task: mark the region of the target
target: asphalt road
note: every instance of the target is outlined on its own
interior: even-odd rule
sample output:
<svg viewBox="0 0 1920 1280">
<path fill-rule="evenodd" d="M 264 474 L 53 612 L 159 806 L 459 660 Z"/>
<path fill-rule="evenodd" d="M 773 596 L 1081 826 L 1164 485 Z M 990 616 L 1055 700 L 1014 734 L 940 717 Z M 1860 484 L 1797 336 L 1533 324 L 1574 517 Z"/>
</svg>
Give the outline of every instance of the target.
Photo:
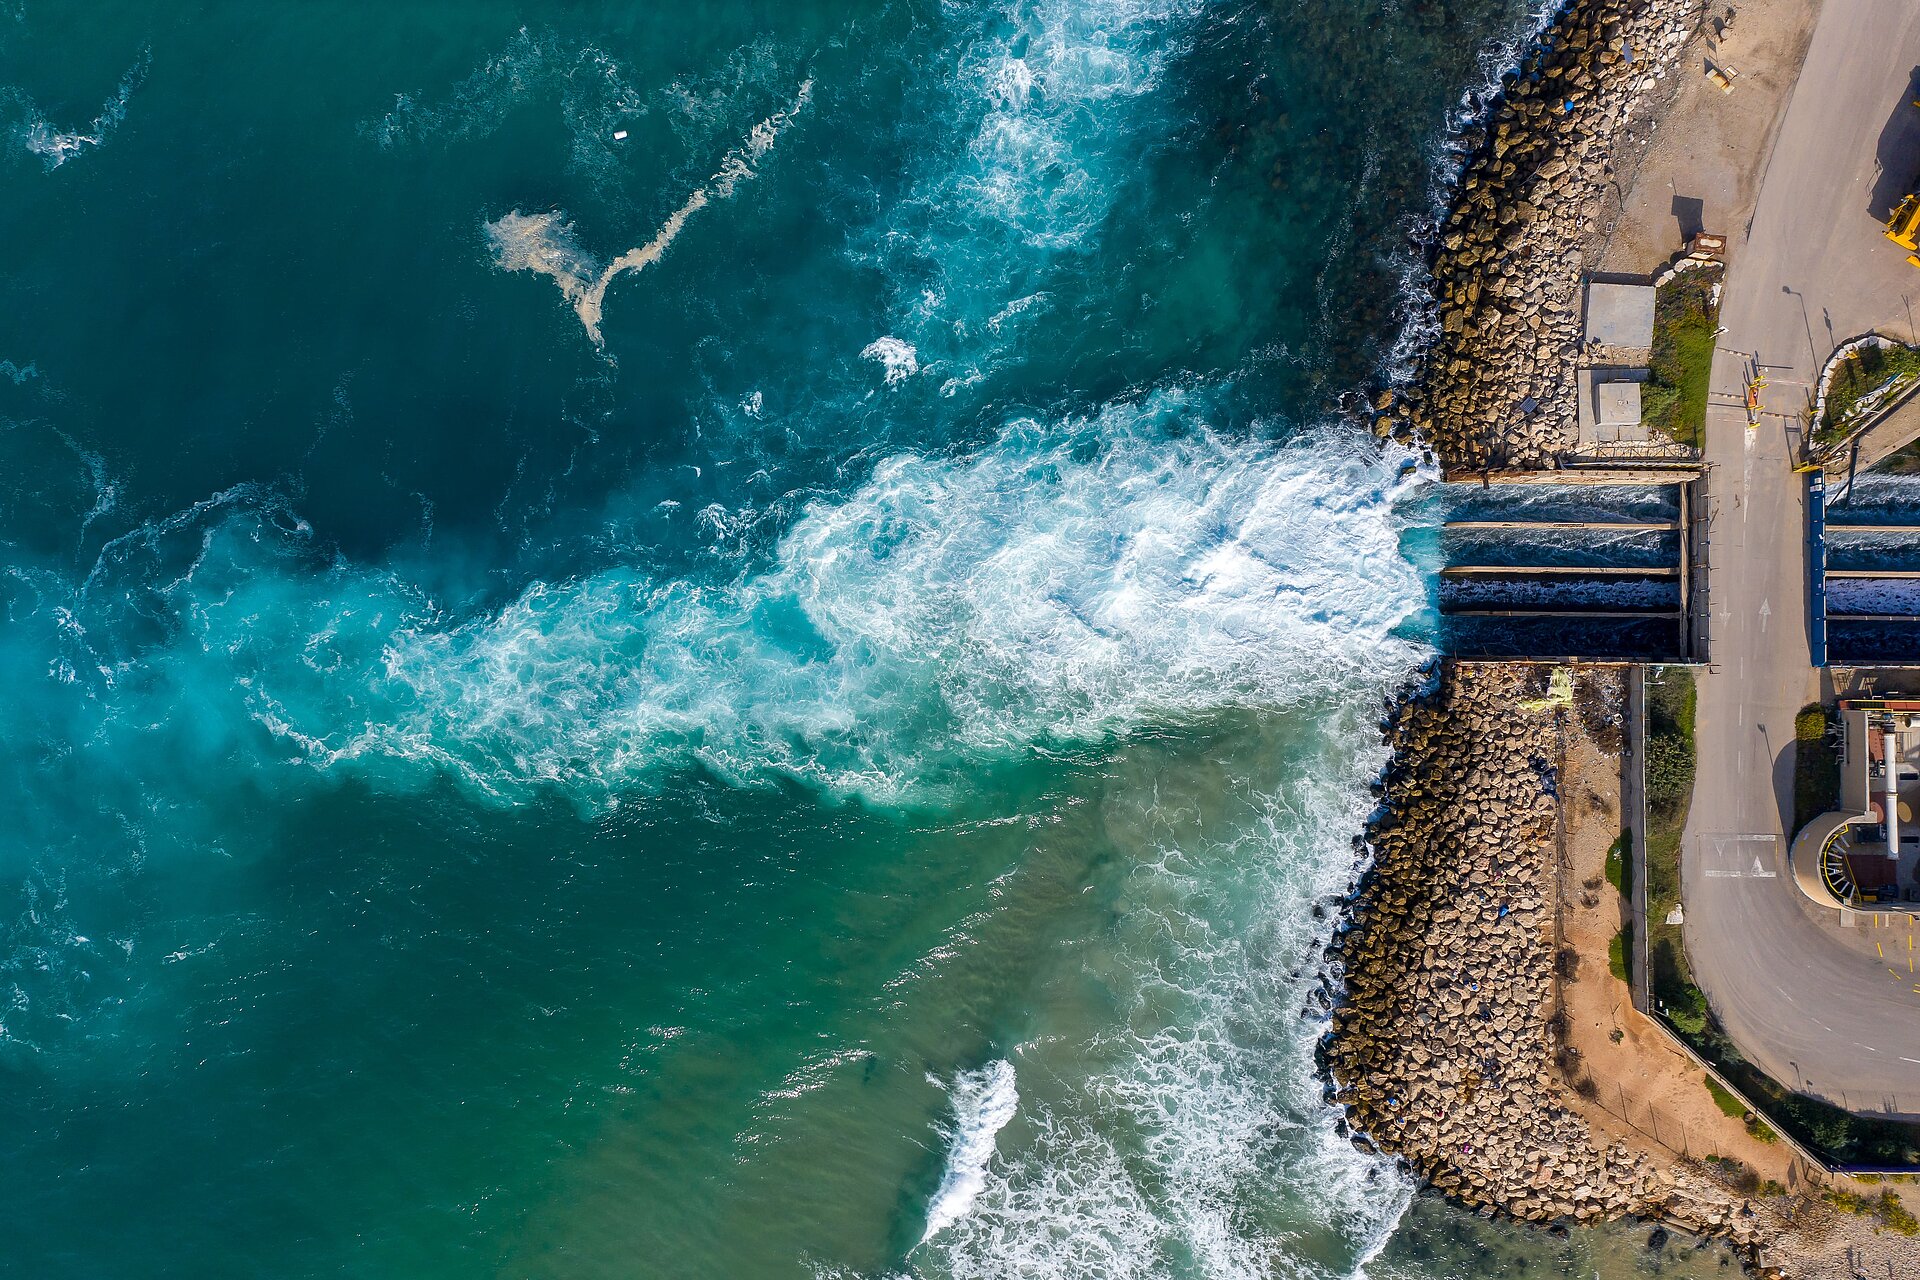
<svg viewBox="0 0 1920 1280">
<path fill-rule="evenodd" d="M 1712 670 L 1699 681 L 1699 771 L 1682 860 L 1687 949 L 1696 978 L 1740 1050 L 1777 1079 L 1855 1110 L 1920 1115 L 1920 995 L 1886 963 L 1868 928 L 1840 928 L 1839 913 L 1816 908 L 1801 896 L 1788 872 L 1795 712 L 1820 696 L 1821 680 L 1808 653 L 1804 477 L 1792 474 L 1791 456 L 1810 384 L 1836 343 L 1870 328 L 1907 330 L 1909 300 L 1920 301 L 1920 276 L 1880 234 L 1873 205 L 1920 170 L 1920 111 L 1910 105 L 1909 80 L 1920 67 L 1920 5 L 1910 0 L 1827 0 L 1766 171 L 1751 227 L 1727 229 L 1734 237 L 1706 432 Z M 1761 425 L 1750 432 L 1743 404 L 1748 367 L 1757 361 L 1768 381 Z"/>
</svg>

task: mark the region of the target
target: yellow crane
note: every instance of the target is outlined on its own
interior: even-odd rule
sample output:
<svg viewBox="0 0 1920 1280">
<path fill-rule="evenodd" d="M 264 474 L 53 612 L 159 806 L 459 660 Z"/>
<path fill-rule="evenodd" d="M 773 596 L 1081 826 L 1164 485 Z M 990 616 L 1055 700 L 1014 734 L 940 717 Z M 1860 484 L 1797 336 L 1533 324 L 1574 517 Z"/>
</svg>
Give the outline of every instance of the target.
<svg viewBox="0 0 1920 1280">
<path fill-rule="evenodd" d="M 1885 237 L 1898 246 L 1908 250 L 1907 263 L 1920 269 L 1920 241 L 1915 237 L 1920 236 L 1920 191 L 1907 193 L 1896 206 L 1888 218 Z M 1920 98 L 1912 102 L 1916 108 L 1920 108 Z"/>
<path fill-rule="evenodd" d="M 1915 238 L 1920 234 L 1920 191 L 1906 195 L 1894 209 L 1888 220 L 1885 235 L 1891 242 L 1909 251 L 1908 263 L 1920 268 L 1920 241 Z"/>
</svg>

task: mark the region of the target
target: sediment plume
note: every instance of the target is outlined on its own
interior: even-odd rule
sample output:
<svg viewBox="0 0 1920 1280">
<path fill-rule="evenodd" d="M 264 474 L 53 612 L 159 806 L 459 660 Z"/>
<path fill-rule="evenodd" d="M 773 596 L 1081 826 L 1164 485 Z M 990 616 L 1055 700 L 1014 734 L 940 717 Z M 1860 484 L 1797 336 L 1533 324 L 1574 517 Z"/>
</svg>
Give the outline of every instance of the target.
<svg viewBox="0 0 1920 1280">
<path fill-rule="evenodd" d="M 755 176 L 757 166 L 779 135 L 810 101 L 812 80 L 802 81 L 789 107 L 757 123 L 740 146 L 728 153 L 707 183 L 693 191 L 645 244 L 629 250 L 603 266 L 580 247 L 573 226 L 559 210 L 528 214 L 516 209 L 485 225 L 497 264 L 506 270 L 535 272 L 552 278 L 580 319 L 595 348 L 605 347 L 601 328 L 605 296 L 611 283 L 623 274 L 641 272 L 659 261 L 693 215 L 714 201 L 730 198 L 739 184 Z"/>
</svg>

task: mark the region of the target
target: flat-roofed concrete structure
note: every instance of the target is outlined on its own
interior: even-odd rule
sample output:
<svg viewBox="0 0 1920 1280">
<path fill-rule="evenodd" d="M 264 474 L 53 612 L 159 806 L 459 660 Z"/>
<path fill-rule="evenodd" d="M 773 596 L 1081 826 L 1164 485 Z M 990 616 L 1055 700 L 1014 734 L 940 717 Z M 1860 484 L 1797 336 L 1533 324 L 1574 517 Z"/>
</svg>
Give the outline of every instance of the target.
<svg viewBox="0 0 1920 1280">
<path fill-rule="evenodd" d="M 1585 334 L 1589 343 L 1597 342 L 1612 348 L 1650 350 L 1652 342 L 1656 290 L 1651 284 L 1589 282 L 1587 293 L 1586 322 Z"/>
<path fill-rule="evenodd" d="M 1595 386 L 1597 424 L 1604 427 L 1640 426 L 1641 420 L 1641 384 L 1635 380 L 1617 379 L 1597 382 Z"/>
</svg>

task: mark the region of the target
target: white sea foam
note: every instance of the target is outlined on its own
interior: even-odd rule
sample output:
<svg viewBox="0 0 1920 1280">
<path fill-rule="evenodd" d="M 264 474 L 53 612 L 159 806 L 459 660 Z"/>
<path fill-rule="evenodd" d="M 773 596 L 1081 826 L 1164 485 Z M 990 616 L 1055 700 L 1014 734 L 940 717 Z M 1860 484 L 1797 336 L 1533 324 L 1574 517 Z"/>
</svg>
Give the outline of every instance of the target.
<svg viewBox="0 0 1920 1280">
<path fill-rule="evenodd" d="M 1367 443 L 1332 438 L 1280 448 L 1216 435 L 1186 392 L 1167 391 L 1062 423 L 1015 422 L 983 450 L 959 458 L 903 453 L 876 463 L 865 485 L 803 509 L 774 548 L 728 581 L 661 580 L 630 568 L 533 586 L 486 617 L 453 620 L 425 593 L 394 575 L 329 565 L 284 499 L 245 485 L 106 543 L 72 607 L 90 639 L 59 641 L 60 658 L 79 674 L 138 666 L 128 688 L 234 716 L 221 750 L 238 749 L 249 720 L 269 731 L 282 754 L 319 768 L 371 773 L 396 785 L 446 772 L 480 795 L 510 800 L 554 790 L 590 811 L 693 762 L 749 785 L 782 776 L 883 799 L 934 798 L 967 779 L 979 763 L 1102 741 L 1150 722 L 1178 723 L 1231 706 L 1285 709 L 1419 659 L 1422 649 L 1401 630 L 1425 605 L 1421 575 L 1400 553 L 1398 497 L 1411 482 Z M 150 633 L 158 618 L 172 639 L 164 649 L 93 650 L 94 637 Z"/>
<path fill-rule="evenodd" d="M 1387 1238 L 1412 1194 L 1407 1180 L 1342 1137 L 1320 1095 L 1312 1051 L 1323 1020 L 1303 1017 L 1324 935 L 1312 907 L 1346 887 L 1349 842 L 1370 804 L 1365 781 L 1381 763 L 1373 700 L 1400 671 L 1381 669 L 1317 709 L 1283 722 L 1238 760 L 1223 748 L 1204 763 L 1183 756 L 1180 772 L 1117 779 L 1106 824 L 1126 869 L 1111 930 L 1083 944 L 1084 963 L 1112 992 L 1121 1015 L 1028 1074 L 1049 1086 L 1021 1103 L 1022 1128 L 1033 1138 L 999 1152 L 969 1214 L 939 1238 L 937 1264 L 919 1270 L 961 1280 L 1115 1279 L 1186 1274 L 1228 1280 L 1339 1280 L 1358 1275 Z"/>
<path fill-rule="evenodd" d="M 903 287 L 887 321 L 894 335 L 918 348 L 923 366 L 989 368 L 1018 342 L 1023 326 L 1011 322 L 1026 308 L 1044 300 L 1058 259 L 1088 244 L 1137 169 L 1138 149 L 1151 144 L 1154 113 L 1146 103 L 1184 47 L 1188 27 L 1205 6 L 1198 0 L 1032 0 L 1028 3 L 976 6 L 952 56 L 956 74 L 927 91 L 937 99 L 922 109 L 954 130 L 935 146 L 917 137 L 914 148 L 922 167 L 908 195 L 872 239 L 867 251 Z M 979 379 L 948 378 L 942 394 L 955 394 Z"/>
<path fill-rule="evenodd" d="M 22 366 L 10 360 L 0 360 L 0 377 L 4 377 L 14 385 L 19 386 L 40 375 L 36 363 L 30 362 Z"/>
<path fill-rule="evenodd" d="M 1907 615 L 1920 614 L 1920 583 L 1909 579 L 1885 578 L 1828 578 L 1826 590 L 1827 605 L 1830 612 Z"/>
<path fill-rule="evenodd" d="M 90 124 L 81 129 L 63 130 L 52 123 L 30 98 L 16 90 L 11 94 L 18 117 L 14 128 L 14 137 L 27 151 L 40 157 L 47 171 L 54 170 L 86 151 L 101 146 L 124 119 L 129 101 L 147 74 L 151 61 L 150 50 L 143 50 L 138 61 L 127 71 Z"/>
<path fill-rule="evenodd" d="M 1002 1058 L 976 1070 L 957 1073 L 949 1090 L 953 1112 L 952 1124 L 946 1132 L 948 1151 L 945 1170 L 928 1207 L 925 1226 L 920 1242 L 924 1244 L 970 1213 L 975 1201 L 985 1186 L 998 1134 L 1015 1115 L 1019 1103 L 1014 1065 Z"/>
<path fill-rule="evenodd" d="M 1422 604 L 1421 580 L 1398 552 L 1393 473 L 1363 445 L 1281 449 L 1230 443 L 1184 417 L 1182 397 L 1169 393 L 1055 428 L 1021 422 L 982 453 L 960 460 L 903 455 L 879 463 L 869 483 L 843 499 L 810 507 L 783 538 L 771 566 L 720 587 L 655 582 L 627 571 L 533 588 L 496 616 L 463 627 L 402 626 L 380 642 L 379 670 L 366 673 L 367 695 L 386 710 L 354 732 L 339 712 L 337 684 L 275 696 L 263 681 L 256 704 L 261 718 L 318 765 L 364 758 L 421 759 L 449 768 L 488 794 L 517 795 L 529 785 L 558 785 L 588 804 L 674 760 L 698 759 L 725 776 L 748 781 L 781 772 L 835 789 L 893 796 L 946 785 L 968 761 L 1014 756 L 1036 742 L 1091 742 L 1151 719 L 1177 719 L 1225 705 L 1286 706 L 1416 653 L 1396 631 Z"/>
<path fill-rule="evenodd" d="M 812 81 L 802 81 L 789 108 L 758 122 L 739 146 L 727 154 L 707 183 L 693 191 L 644 244 L 627 251 L 603 266 L 580 247 L 573 226 L 559 210 L 529 214 L 516 209 L 485 226 L 498 266 L 511 271 L 530 271 L 553 279 L 580 319 L 595 347 L 604 347 L 601 326 L 606 289 L 622 274 L 640 272 L 658 262 L 692 216 L 712 202 L 729 198 L 740 183 L 754 177 L 758 166 L 781 132 L 809 102 Z"/>
<path fill-rule="evenodd" d="M 912 345 L 893 336 L 883 336 L 866 346 L 860 353 L 862 358 L 875 361 L 882 365 L 886 385 L 893 386 L 905 381 L 917 373 L 919 368 L 917 351 Z"/>
</svg>

